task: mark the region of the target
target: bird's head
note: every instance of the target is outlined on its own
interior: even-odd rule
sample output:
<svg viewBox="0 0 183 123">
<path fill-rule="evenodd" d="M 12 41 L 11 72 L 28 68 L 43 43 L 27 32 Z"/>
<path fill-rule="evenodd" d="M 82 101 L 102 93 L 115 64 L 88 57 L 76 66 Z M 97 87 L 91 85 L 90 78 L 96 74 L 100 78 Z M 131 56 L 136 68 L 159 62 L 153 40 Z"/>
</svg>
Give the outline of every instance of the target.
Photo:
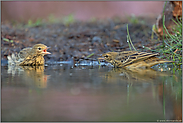
<svg viewBox="0 0 183 123">
<path fill-rule="evenodd" d="M 41 55 L 52 54 L 46 50 L 50 47 L 45 46 L 47 45 L 41 44 L 37 44 L 33 46 L 32 50 L 35 52 L 37 53 L 35 54 L 43 54 Z"/>
<path fill-rule="evenodd" d="M 103 59 L 108 62 L 111 63 L 112 63 L 115 58 L 117 54 L 117 52 L 107 52 L 109 53 L 105 53 L 101 56 L 104 58 L 100 58 L 98 59 Z"/>
<path fill-rule="evenodd" d="M 105 61 L 110 62 L 112 62 L 112 55 L 110 53 L 106 53 L 101 56 L 103 56 Z"/>
</svg>

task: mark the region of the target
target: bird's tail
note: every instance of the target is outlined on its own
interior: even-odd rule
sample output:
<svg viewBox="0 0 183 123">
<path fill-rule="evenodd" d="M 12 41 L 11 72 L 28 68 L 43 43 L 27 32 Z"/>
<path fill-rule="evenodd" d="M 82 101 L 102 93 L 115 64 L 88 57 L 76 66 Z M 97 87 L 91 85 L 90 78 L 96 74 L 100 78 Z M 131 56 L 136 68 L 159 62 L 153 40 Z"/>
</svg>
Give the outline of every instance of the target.
<svg viewBox="0 0 183 123">
<path fill-rule="evenodd" d="M 175 63 L 175 61 L 172 61 L 160 59 L 156 57 L 152 57 L 144 61 L 149 65 L 147 66 L 151 67 L 157 64 L 164 63 Z"/>
<path fill-rule="evenodd" d="M 8 54 L 7 58 L 8 60 L 8 64 L 11 65 L 17 65 L 15 64 L 19 61 L 16 60 L 16 58 L 15 54 L 12 54 L 10 57 Z"/>
</svg>

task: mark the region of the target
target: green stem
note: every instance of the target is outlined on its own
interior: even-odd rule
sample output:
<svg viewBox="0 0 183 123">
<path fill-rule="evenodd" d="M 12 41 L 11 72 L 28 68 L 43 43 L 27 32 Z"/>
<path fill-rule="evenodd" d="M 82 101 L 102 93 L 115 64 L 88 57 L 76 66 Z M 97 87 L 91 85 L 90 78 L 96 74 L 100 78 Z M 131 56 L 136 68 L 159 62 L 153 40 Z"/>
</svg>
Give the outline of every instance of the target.
<svg viewBox="0 0 183 123">
<path fill-rule="evenodd" d="M 127 26 L 127 36 L 128 34 L 127 38 L 128 36 L 127 42 L 129 38 L 129 41 L 134 50 L 137 51 L 132 42 L 130 36 L 128 28 L 128 23 Z"/>
</svg>

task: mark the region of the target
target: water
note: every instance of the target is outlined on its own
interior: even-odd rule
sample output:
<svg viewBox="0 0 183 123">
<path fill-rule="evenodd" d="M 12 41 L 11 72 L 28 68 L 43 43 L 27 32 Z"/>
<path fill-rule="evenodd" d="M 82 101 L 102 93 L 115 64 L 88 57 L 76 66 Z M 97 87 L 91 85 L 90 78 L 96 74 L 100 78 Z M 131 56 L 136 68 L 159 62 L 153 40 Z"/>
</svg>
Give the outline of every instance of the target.
<svg viewBox="0 0 183 123">
<path fill-rule="evenodd" d="M 110 66 L 86 65 L 78 65 L 75 67 L 65 64 L 61 64 L 57 65 L 47 65 L 44 67 L 16 67 L 14 68 L 6 66 L 2 66 L 1 77 L 2 84 L 1 105 L 2 121 L 58 121 L 122 121 L 158 121 L 167 120 L 182 121 L 182 72 L 181 70 L 173 72 L 172 68 L 166 68 L 166 72 L 161 72 L 162 68 L 158 66 L 156 68 L 144 70 L 134 70 L 114 69 Z"/>
</svg>

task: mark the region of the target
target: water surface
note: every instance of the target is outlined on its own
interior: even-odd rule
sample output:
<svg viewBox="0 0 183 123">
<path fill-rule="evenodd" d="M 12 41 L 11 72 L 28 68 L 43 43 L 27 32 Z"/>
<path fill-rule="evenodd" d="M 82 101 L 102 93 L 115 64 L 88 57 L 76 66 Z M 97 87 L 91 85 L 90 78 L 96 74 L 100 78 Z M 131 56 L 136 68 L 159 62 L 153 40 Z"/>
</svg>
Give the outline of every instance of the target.
<svg viewBox="0 0 183 123">
<path fill-rule="evenodd" d="M 80 121 L 154 121 L 167 120 L 182 121 L 182 70 L 174 71 L 170 68 L 163 72 L 161 68 L 157 68 L 142 70 L 134 70 L 114 69 L 109 66 L 84 66 L 80 65 L 76 67 L 73 67 L 66 64 L 61 64 L 57 65 L 50 65 L 43 67 L 14 67 L 2 66 L 1 76 L 2 94 L 1 100 L 2 121 Z"/>
</svg>

